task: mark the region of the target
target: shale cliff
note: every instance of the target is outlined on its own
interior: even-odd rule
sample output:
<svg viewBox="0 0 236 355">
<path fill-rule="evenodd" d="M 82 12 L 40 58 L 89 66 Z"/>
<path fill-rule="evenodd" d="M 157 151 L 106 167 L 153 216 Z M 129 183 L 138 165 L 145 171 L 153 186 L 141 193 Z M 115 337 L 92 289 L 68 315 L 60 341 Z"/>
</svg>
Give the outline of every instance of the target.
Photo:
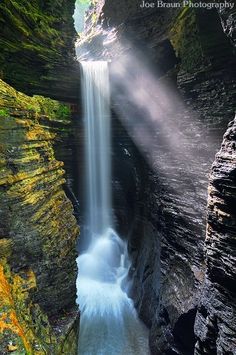
<svg viewBox="0 0 236 355">
<path fill-rule="evenodd" d="M 106 0 L 102 9 L 98 6 L 93 8 L 87 22 L 88 42 L 86 48 L 99 57 L 97 43 L 109 27 L 116 27 L 119 44 L 114 44 L 112 53 L 103 50 L 102 54 L 110 57 L 116 67 L 123 55 L 131 58 L 127 73 L 130 83 L 134 83 L 133 94 L 138 90 L 133 73 L 136 59 L 140 53 L 146 53 L 140 71 L 146 66 L 153 69 L 156 90 L 169 87 L 169 97 L 164 95 L 166 110 L 160 115 L 157 109 L 152 121 L 148 120 L 148 110 L 142 111 L 127 100 L 125 93 L 120 102 L 125 109 L 127 119 L 125 127 L 114 121 L 115 149 L 120 169 L 113 169 L 114 197 L 118 228 L 128 236 L 130 253 L 132 260 L 131 273 L 135 281 L 131 294 L 141 317 L 150 329 L 150 346 L 152 354 L 171 354 L 192 355 L 195 350 L 197 354 L 233 354 L 235 347 L 235 308 L 233 301 L 235 294 L 232 288 L 233 271 L 229 270 L 235 266 L 233 236 L 233 192 L 235 162 L 229 152 L 233 147 L 233 128 L 225 135 L 225 143 L 214 167 L 211 176 L 211 187 L 208 203 L 209 216 L 206 243 L 205 241 L 208 175 L 228 123 L 234 117 L 236 84 L 235 78 L 234 29 L 233 13 L 225 11 L 219 14 L 216 10 L 208 10 L 188 8 L 168 9 L 140 9 L 138 1 L 132 0 L 121 2 Z M 139 126 L 142 133 L 141 143 L 135 147 L 136 137 L 134 126 Z M 113 97 L 125 91 L 125 85 L 113 88 Z M 91 30 L 94 20 L 103 25 L 104 33 L 97 27 L 95 32 Z M 143 160 L 142 142 L 148 142 L 148 153 Z M 117 118 L 122 120 L 117 109 L 117 103 L 114 98 L 113 109 Z M 226 165 L 221 173 L 216 164 Z M 228 234 L 223 236 L 224 222 Z M 153 105 L 147 99 L 144 105 Z M 227 139 L 231 140 L 232 146 L 227 145 Z M 224 207 L 222 198 L 228 199 Z"/>
<path fill-rule="evenodd" d="M 229 127 L 225 134 L 221 149 L 217 154 L 210 175 L 210 181 L 208 189 L 208 206 L 207 229 L 205 249 L 206 255 L 206 270 L 200 303 L 198 310 L 195 326 L 195 330 L 197 337 L 196 354 L 235 354 L 236 342 L 235 336 L 236 332 L 235 285 L 235 265 L 236 261 L 235 244 L 236 214 L 235 208 L 236 204 L 236 196 L 235 192 L 236 180 L 236 119 L 229 124 Z"/>
<path fill-rule="evenodd" d="M 15 88 L 27 94 L 36 94 L 43 95 L 68 102 L 77 102 L 78 91 L 77 66 L 74 60 L 75 55 L 74 50 L 75 32 L 72 15 L 74 11 L 75 0 L 51 0 L 47 1 L 35 0 L 30 1 L 24 0 L 3 0 L 0 4 L 0 78 L 7 82 Z"/>
<path fill-rule="evenodd" d="M 78 227 L 74 217 L 72 204 L 67 198 L 62 187 L 65 182 L 63 164 L 55 159 L 52 144 L 55 138 L 55 134 L 51 133 L 48 127 L 59 122 L 65 126 L 69 124 L 69 109 L 55 101 L 38 96 L 30 97 L 16 91 L 1 80 L 0 85 L 0 132 L 1 138 L 0 155 L 1 159 L 0 182 L 0 243 L 1 247 L 0 262 L 1 271 L 0 286 L 1 307 L 0 312 L 0 353 L 4 354 L 15 349 L 17 353 L 42 354 L 62 354 L 68 338 L 71 342 L 70 347 L 70 353 L 75 352 L 76 344 L 76 325 L 77 313 L 75 307 L 75 282 L 77 271 L 75 260 L 76 256 L 75 245 L 78 234 Z"/>
<path fill-rule="evenodd" d="M 74 60 L 74 47 L 75 33 L 73 22 L 74 1 L 57 0 L 53 1 L 26 1 L 10 0 L 0 2 L 0 78 L 0 121 L 0 291 L 0 354 L 31 354 L 77 354 L 78 313 L 75 305 L 76 291 L 75 284 L 77 272 L 76 261 L 76 241 L 79 232 L 72 205 L 64 192 L 65 180 L 64 164 L 55 158 L 54 149 L 63 136 L 67 136 L 70 130 L 71 118 L 70 105 L 64 105 L 47 97 L 55 98 L 71 104 L 77 101 L 78 90 L 77 69 Z M 42 94 L 45 96 L 25 96 Z"/>
</svg>

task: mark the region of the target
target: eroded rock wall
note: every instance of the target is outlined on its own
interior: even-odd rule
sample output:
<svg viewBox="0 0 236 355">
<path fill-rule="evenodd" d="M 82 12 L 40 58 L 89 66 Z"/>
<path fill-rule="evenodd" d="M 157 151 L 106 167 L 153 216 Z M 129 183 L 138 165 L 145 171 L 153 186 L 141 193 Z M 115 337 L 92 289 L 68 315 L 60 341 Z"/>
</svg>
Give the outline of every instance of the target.
<svg viewBox="0 0 236 355">
<path fill-rule="evenodd" d="M 236 212 L 235 208 L 236 204 L 236 196 L 235 192 L 236 180 L 236 119 L 229 124 L 228 129 L 225 134 L 221 149 L 217 154 L 209 176 L 207 219 L 207 228 L 205 248 L 205 254 L 206 272 L 199 306 L 195 326 L 195 332 L 197 336 L 197 341 L 195 354 L 227 354 L 234 355 L 236 347 L 236 341 L 235 337 L 236 331 L 236 311 L 235 300 L 236 296 L 235 283 L 235 277 L 236 253 L 235 244 Z"/>
<path fill-rule="evenodd" d="M 149 150 L 145 164 L 134 157 L 141 152 L 135 152 L 128 141 L 119 143 L 123 150 L 123 159 L 132 166 L 129 170 L 134 176 L 127 180 L 133 185 L 133 195 L 135 199 L 135 222 L 132 218 L 132 228 L 127 234 L 129 238 L 129 249 L 132 260 L 131 273 L 134 279 L 132 296 L 141 317 L 150 328 L 150 345 L 152 354 L 193 354 L 196 340 L 194 325 L 198 306 L 201 302 L 206 267 L 204 249 L 207 199 L 208 174 L 228 123 L 234 115 L 235 93 L 235 60 L 232 44 L 224 32 L 219 15 L 215 10 L 169 9 L 140 10 L 138 1 L 128 1 L 124 4 L 106 0 L 103 10 L 104 23 L 118 27 L 118 37 L 126 40 L 126 46 L 121 49 L 129 54 L 143 51 L 150 60 L 150 67 L 159 68 L 159 87 L 171 83 L 173 97 L 167 98 L 170 108 L 161 117 L 166 123 L 163 130 L 163 124 L 150 124 L 150 136 L 142 135 L 145 142 L 149 136 Z M 125 99 L 123 94 L 122 104 L 126 111 L 126 117 L 129 111 L 134 119 L 127 123 L 126 131 L 135 142 L 135 135 L 132 136 L 132 127 L 137 123 L 142 130 L 141 118 L 143 114 L 144 127 L 148 121 L 147 117 Z M 162 50 L 167 42 L 172 45 L 176 58 L 169 62 L 169 53 Z M 230 299 L 228 294 L 219 308 L 227 317 Z M 117 189 L 125 191 L 127 182 L 117 174 L 119 183 L 115 182 Z M 234 338 L 230 337 L 219 340 L 226 343 L 225 349 L 233 346 Z M 120 217 L 122 221 L 121 202 L 117 201 Z M 131 205 L 123 198 L 130 214 Z M 217 338 L 217 329 L 213 327 L 213 337 Z M 144 58 L 143 65 L 148 65 L 148 59 Z M 139 148 L 142 152 L 142 139 Z M 139 88 L 133 86 L 134 92 Z M 157 114 L 156 121 L 161 118 Z M 200 340 L 202 335 L 197 333 Z M 224 245 L 225 251 L 229 249 Z"/>
<path fill-rule="evenodd" d="M 64 177 L 63 163 L 56 160 L 52 146 L 55 138 L 49 127 L 58 124 L 66 127 L 70 122 L 70 113 L 68 108 L 58 102 L 38 96 L 30 97 L 16 91 L 1 80 L 0 85 L 0 134 L 1 138 L 0 153 L 1 164 L 0 177 L 0 264 L 1 268 L 0 289 L 1 306 L 0 313 L 0 353 L 5 354 L 12 346 L 20 353 L 26 351 L 30 354 L 63 354 L 64 348 L 68 350 L 67 339 L 70 343 L 71 354 L 76 353 L 77 312 L 75 304 L 75 282 L 77 273 L 75 245 L 79 230 L 73 212 L 73 207 L 63 191 Z"/>
<path fill-rule="evenodd" d="M 75 5 L 75 0 L 53 0 L 46 1 L 34 0 L 30 1 L 24 0 L 6 0 L 0 2 L 0 29 L 1 27 L 0 44 L 1 51 L 0 58 L 0 78 L 4 80 L 15 88 L 29 95 L 36 94 L 54 98 L 67 102 L 77 102 L 78 96 L 78 67 L 75 61 L 74 41 L 76 35 L 72 18 Z"/>
</svg>

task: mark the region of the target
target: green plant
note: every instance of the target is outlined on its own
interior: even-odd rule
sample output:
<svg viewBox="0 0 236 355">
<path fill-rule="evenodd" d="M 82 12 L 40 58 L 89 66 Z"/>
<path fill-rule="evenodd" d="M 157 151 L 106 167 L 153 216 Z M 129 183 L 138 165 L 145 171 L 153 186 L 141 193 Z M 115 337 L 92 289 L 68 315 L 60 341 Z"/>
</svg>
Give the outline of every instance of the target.
<svg viewBox="0 0 236 355">
<path fill-rule="evenodd" d="M 9 115 L 9 109 L 5 108 L 1 108 L 0 111 L 0 115 L 1 117 L 5 117 Z"/>
</svg>

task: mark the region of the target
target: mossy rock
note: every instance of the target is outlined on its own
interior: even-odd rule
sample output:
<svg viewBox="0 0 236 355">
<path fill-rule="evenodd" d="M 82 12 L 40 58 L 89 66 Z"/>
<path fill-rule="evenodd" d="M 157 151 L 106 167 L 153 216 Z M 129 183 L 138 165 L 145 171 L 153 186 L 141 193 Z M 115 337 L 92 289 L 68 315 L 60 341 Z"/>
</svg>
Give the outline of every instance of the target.
<svg viewBox="0 0 236 355">
<path fill-rule="evenodd" d="M 189 72 L 195 72 L 196 68 L 202 66 L 204 58 L 202 50 L 201 42 L 199 36 L 199 32 L 197 23 L 196 12 L 192 9 L 185 6 L 174 21 L 169 32 L 169 36 L 174 49 L 175 49 L 177 56 L 181 61 L 181 68 Z"/>
<path fill-rule="evenodd" d="M 61 334 L 56 334 L 47 316 L 59 317 L 75 302 L 76 258 L 76 252 L 75 247 L 78 234 L 78 227 L 73 212 L 72 204 L 67 198 L 62 187 L 65 182 L 63 164 L 55 159 L 53 145 L 55 138 L 55 133 L 50 131 L 50 125 L 59 124 L 65 127 L 70 123 L 70 111 L 68 106 L 47 98 L 39 96 L 30 97 L 13 89 L 0 79 L 0 109 L 2 113 L 0 117 L 0 197 L 1 201 L 0 218 L 1 222 L 0 255 L 0 353 L 4 354 L 11 350 L 13 354 L 57 355 L 67 341 L 67 329 L 63 329 Z M 73 338 L 72 344 L 76 344 L 77 340 Z"/>
<path fill-rule="evenodd" d="M 66 81 L 69 79 L 64 76 L 66 71 L 69 76 L 70 69 L 73 65 L 74 61 L 74 43 L 76 34 L 73 24 L 74 0 L 49 0 L 45 1 L 35 0 L 2 0 L 0 3 L 0 24 L 1 28 L 0 49 L 0 68 L 1 78 L 18 89 L 29 94 L 49 94 L 54 92 L 54 97 L 58 88 L 54 83 L 58 81 L 61 82 L 61 86 L 70 91 Z M 73 81 L 77 79 L 71 75 L 70 80 Z"/>
<path fill-rule="evenodd" d="M 228 38 L 223 31 L 219 16 L 216 10 L 195 9 L 185 6 L 173 21 L 170 27 L 169 36 L 171 42 L 180 61 L 180 66 L 182 70 L 191 73 L 196 73 L 202 69 L 222 65 L 229 60 L 233 55 L 233 49 Z"/>
</svg>

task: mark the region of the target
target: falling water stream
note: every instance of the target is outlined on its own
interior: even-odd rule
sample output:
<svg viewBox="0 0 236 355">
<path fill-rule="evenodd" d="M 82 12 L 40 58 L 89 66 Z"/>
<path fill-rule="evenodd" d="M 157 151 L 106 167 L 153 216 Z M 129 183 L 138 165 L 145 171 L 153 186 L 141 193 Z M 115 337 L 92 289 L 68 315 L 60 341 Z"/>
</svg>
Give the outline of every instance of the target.
<svg viewBox="0 0 236 355">
<path fill-rule="evenodd" d="M 130 263 L 128 258 L 126 244 L 117 234 L 113 228 L 111 197 L 111 148 L 110 125 L 110 98 L 108 64 L 102 61 L 81 62 L 82 74 L 82 93 L 85 131 L 86 171 L 86 220 L 88 245 L 86 251 L 77 258 L 79 273 L 77 281 L 77 300 L 81 313 L 79 343 L 79 355 L 149 355 L 148 340 L 148 331 L 138 318 L 132 301 L 127 295 L 128 280 L 127 276 Z"/>
</svg>

